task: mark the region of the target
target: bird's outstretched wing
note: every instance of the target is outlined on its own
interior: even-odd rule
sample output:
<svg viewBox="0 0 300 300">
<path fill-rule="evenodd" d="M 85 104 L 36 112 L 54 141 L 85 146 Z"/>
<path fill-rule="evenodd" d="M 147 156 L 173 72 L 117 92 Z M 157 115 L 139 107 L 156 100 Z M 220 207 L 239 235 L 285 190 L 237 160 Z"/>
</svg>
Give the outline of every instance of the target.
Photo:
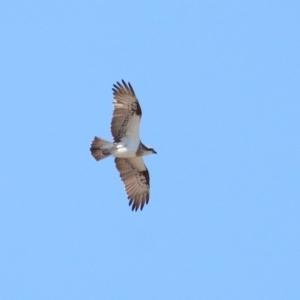
<svg viewBox="0 0 300 300">
<path fill-rule="evenodd" d="M 134 158 L 115 158 L 115 163 L 125 187 L 126 192 L 129 200 L 129 205 L 132 205 L 132 210 L 136 211 L 140 208 L 142 210 L 145 204 L 148 204 L 149 198 L 150 180 L 149 173 L 143 161 L 142 157 L 136 157 Z"/>
<path fill-rule="evenodd" d="M 111 123 L 111 132 L 115 142 L 120 142 L 121 138 L 125 136 L 129 136 L 133 139 L 139 139 L 139 125 L 142 113 L 142 111 L 137 98 L 136 98 L 135 93 L 129 82 L 128 84 L 122 79 L 122 84 L 117 82 L 112 89 L 113 93 L 114 102 L 113 103 L 114 107 L 113 116 Z"/>
</svg>

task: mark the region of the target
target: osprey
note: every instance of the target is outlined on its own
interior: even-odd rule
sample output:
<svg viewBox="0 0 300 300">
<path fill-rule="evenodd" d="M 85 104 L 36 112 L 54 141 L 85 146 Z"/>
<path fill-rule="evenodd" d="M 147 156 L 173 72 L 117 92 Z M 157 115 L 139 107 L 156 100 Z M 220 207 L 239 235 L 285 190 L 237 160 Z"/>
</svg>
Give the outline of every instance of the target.
<svg viewBox="0 0 300 300">
<path fill-rule="evenodd" d="M 91 145 L 90 150 L 93 157 L 98 161 L 112 155 L 115 157 L 115 164 L 125 188 L 129 201 L 129 205 L 132 205 L 132 210 L 136 211 L 140 208 L 142 210 L 145 204 L 148 204 L 149 198 L 150 180 L 149 173 L 143 161 L 142 156 L 156 154 L 155 150 L 146 146 L 140 141 L 139 134 L 139 127 L 142 111 L 131 84 L 122 80 L 122 84 L 118 82 L 112 86 L 114 100 L 113 104 L 114 108 L 111 124 L 111 131 L 114 141 L 109 142 L 98 137 L 95 137 Z"/>
</svg>

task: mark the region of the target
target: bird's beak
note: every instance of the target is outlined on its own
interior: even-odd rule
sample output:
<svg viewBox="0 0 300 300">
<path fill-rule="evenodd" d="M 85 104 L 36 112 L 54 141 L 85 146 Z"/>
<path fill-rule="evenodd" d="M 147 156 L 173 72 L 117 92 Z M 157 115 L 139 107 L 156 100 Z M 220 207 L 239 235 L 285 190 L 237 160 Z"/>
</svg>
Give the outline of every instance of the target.
<svg viewBox="0 0 300 300">
<path fill-rule="evenodd" d="M 154 154 L 158 154 L 157 153 L 154 149 L 153 152 Z"/>
</svg>

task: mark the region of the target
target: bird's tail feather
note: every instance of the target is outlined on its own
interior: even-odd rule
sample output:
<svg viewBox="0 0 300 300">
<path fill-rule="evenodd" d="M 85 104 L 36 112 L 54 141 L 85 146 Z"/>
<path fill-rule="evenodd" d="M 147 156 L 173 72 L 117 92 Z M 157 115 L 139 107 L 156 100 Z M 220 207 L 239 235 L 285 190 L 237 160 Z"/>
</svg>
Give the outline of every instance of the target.
<svg viewBox="0 0 300 300">
<path fill-rule="evenodd" d="M 114 146 L 114 144 L 112 143 L 97 137 L 95 137 L 91 145 L 90 150 L 93 157 L 98 161 L 107 157 L 111 155 L 110 150 L 108 150 Z"/>
</svg>

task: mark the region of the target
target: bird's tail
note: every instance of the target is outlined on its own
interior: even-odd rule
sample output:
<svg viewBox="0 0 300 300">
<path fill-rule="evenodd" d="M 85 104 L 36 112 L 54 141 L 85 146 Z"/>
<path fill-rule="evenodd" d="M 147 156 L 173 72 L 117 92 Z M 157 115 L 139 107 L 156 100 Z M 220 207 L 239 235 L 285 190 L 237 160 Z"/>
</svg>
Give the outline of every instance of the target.
<svg viewBox="0 0 300 300">
<path fill-rule="evenodd" d="M 107 157 L 111 155 L 110 149 L 112 149 L 114 145 L 113 143 L 107 141 L 97 137 L 95 137 L 91 145 L 90 150 L 93 157 L 98 161 Z"/>
</svg>

